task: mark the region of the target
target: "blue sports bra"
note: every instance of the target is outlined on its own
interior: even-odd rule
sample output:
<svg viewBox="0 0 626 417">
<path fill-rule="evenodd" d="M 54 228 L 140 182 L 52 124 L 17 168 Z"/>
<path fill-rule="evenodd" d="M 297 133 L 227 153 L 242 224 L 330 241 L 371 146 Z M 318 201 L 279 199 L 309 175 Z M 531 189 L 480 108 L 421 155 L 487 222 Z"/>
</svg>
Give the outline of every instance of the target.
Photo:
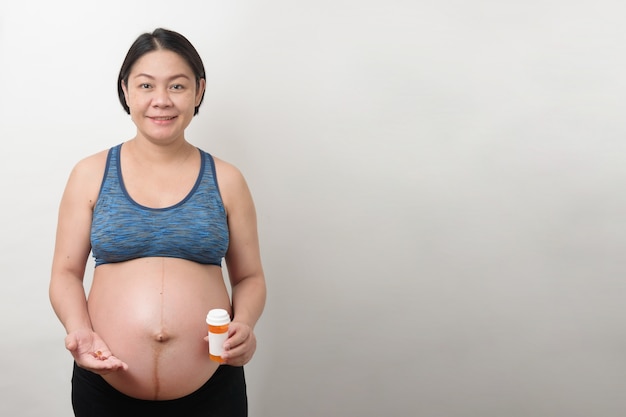
<svg viewBox="0 0 626 417">
<path fill-rule="evenodd" d="M 195 184 L 187 196 L 177 204 L 166 208 L 151 208 L 140 205 L 129 196 L 123 181 L 120 163 L 121 144 L 109 149 L 102 185 L 94 208 L 91 229 L 91 245 L 96 267 L 103 264 L 120 262 L 143 257 L 170 257 L 186 259 L 203 264 L 220 265 L 229 245 L 229 234 L 226 214 L 217 183 L 214 161 L 211 155 L 201 150 L 201 168 Z"/>
</svg>

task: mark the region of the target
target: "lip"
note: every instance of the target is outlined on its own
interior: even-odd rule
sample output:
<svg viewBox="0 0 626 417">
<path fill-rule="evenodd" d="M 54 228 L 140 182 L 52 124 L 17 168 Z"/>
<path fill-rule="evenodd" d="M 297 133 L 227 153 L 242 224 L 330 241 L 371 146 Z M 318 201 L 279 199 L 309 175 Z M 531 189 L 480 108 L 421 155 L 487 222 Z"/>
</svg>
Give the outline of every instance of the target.
<svg viewBox="0 0 626 417">
<path fill-rule="evenodd" d="M 153 122 L 157 124 L 167 124 L 172 122 L 179 116 L 148 116 L 149 119 Z"/>
</svg>

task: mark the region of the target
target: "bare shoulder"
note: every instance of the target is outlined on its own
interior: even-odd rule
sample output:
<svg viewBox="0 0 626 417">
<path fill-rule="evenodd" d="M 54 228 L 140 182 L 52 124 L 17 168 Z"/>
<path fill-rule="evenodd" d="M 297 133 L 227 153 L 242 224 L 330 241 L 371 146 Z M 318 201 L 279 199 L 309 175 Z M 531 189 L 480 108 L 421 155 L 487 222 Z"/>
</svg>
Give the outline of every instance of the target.
<svg viewBox="0 0 626 417">
<path fill-rule="evenodd" d="M 102 174 L 106 163 L 106 159 L 108 154 L 108 150 L 103 150 L 101 151 L 86 157 L 77 162 L 74 167 L 73 171 L 81 174 L 82 175 L 96 174 L 96 171 L 101 171 Z"/>
<path fill-rule="evenodd" d="M 250 192 L 246 181 L 241 171 L 236 167 L 230 163 L 215 157 L 214 157 L 217 179 L 221 195 L 227 210 L 232 209 L 240 204 L 251 200 Z"/>
<path fill-rule="evenodd" d="M 234 191 L 239 188 L 246 185 L 245 178 L 239 169 L 230 163 L 216 157 L 214 157 L 217 179 L 221 191 L 225 192 Z"/>
<path fill-rule="evenodd" d="M 79 194 L 91 201 L 95 201 L 103 178 L 108 152 L 108 150 L 104 150 L 80 160 L 73 168 L 70 174 L 66 188 L 66 193 Z"/>
</svg>

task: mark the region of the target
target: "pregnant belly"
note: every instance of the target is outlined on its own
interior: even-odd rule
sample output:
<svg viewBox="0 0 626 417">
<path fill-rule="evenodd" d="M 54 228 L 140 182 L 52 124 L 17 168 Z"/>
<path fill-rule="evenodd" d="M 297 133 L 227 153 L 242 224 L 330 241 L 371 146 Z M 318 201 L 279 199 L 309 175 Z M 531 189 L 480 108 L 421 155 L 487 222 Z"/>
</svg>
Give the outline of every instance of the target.
<svg viewBox="0 0 626 417">
<path fill-rule="evenodd" d="M 217 369 L 218 364 L 209 359 L 207 342 L 203 339 L 207 335 L 206 314 L 211 308 L 223 308 L 230 311 L 229 299 L 220 268 L 172 258 L 144 258 L 116 264 L 108 264 L 97 267 L 88 300 L 90 315 L 94 329 L 103 339 L 115 355 L 128 364 L 128 370 L 110 373 L 104 377 L 113 387 L 127 395 L 140 399 L 161 400 L 179 398 L 193 392 L 205 383 Z"/>
</svg>

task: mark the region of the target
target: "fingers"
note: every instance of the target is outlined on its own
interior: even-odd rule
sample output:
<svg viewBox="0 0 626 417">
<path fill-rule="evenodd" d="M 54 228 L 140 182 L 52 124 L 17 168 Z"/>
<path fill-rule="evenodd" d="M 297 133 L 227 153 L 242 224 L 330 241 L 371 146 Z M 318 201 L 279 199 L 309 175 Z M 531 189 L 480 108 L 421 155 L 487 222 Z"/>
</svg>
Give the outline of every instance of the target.
<svg viewBox="0 0 626 417">
<path fill-rule="evenodd" d="M 102 375 L 119 370 L 128 370 L 128 365 L 113 355 L 104 342 L 96 333 L 91 330 L 80 330 L 71 333 L 66 336 L 65 343 L 66 347 L 70 352 L 78 365 L 83 368 Z"/>
<path fill-rule="evenodd" d="M 245 343 L 252 333 L 252 329 L 248 326 L 241 323 L 234 322 L 230 324 L 228 333 L 228 338 L 224 344 L 224 349 L 229 350 L 238 346 Z"/>
<path fill-rule="evenodd" d="M 109 373 L 121 370 L 127 370 L 129 365 L 114 356 L 105 356 L 101 354 L 98 358 L 97 352 L 84 355 L 77 359 L 76 361 L 79 366 L 90 371 L 100 375 L 105 375 Z"/>
<path fill-rule="evenodd" d="M 249 326 L 238 323 L 231 323 L 231 327 L 229 330 L 229 337 L 224 344 L 224 353 L 222 354 L 222 358 L 226 364 L 234 366 L 242 366 L 250 361 L 256 349 L 256 338 L 252 330 Z"/>
<path fill-rule="evenodd" d="M 117 371 L 122 370 L 126 371 L 128 369 L 128 365 L 124 362 L 113 356 L 111 356 L 106 359 L 100 362 L 105 366 L 101 368 L 97 368 L 94 372 L 98 373 L 102 375 L 108 374 L 108 373 Z"/>
</svg>

